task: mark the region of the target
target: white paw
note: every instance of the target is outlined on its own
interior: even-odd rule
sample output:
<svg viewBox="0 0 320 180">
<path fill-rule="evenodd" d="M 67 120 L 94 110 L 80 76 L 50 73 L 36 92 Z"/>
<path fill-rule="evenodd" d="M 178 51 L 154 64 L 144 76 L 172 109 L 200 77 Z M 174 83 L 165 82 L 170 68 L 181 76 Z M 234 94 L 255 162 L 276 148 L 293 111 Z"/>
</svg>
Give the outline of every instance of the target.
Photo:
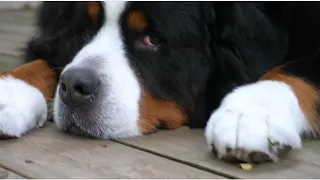
<svg viewBox="0 0 320 180">
<path fill-rule="evenodd" d="M 276 161 L 285 154 L 282 154 L 288 150 L 302 147 L 300 135 L 308 126 L 306 123 L 305 117 L 300 108 L 296 97 L 289 86 L 281 82 L 271 81 L 261 81 L 256 83 L 240 87 L 236 89 L 224 98 L 220 106 L 211 116 L 207 124 L 205 131 L 205 136 L 208 144 L 213 147 L 213 152 L 220 158 L 227 160 L 238 160 L 248 162 L 261 162 L 269 160 Z"/>
<path fill-rule="evenodd" d="M 20 80 L 14 78 L 10 76 L 0 78 L 0 138 L 13 137 L 19 137 L 34 128 L 43 126 L 47 119 L 47 106 L 46 101 L 44 97 L 40 91 L 34 87 Z"/>
</svg>

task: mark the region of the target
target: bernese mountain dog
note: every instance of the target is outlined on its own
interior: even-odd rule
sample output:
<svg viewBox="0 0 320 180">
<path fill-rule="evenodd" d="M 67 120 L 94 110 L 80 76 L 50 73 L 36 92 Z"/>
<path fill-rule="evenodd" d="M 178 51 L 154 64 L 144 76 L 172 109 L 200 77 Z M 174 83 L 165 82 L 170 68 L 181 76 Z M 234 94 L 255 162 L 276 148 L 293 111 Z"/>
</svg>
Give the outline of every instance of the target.
<svg viewBox="0 0 320 180">
<path fill-rule="evenodd" d="M 317 70 L 320 66 L 318 48 L 320 44 L 320 2 L 126 2 L 122 1 L 104 2 L 92 2 L 43 2 L 38 13 L 37 31 L 27 44 L 25 52 L 25 64 L 11 71 L 1 73 L 0 86 L 0 135 L 8 137 L 19 137 L 47 121 L 48 111 L 48 102 L 53 99 L 53 118 L 58 128 L 67 133 L 101 139 L 120 139 L 153 133 L 160 129 L 175 129 L 185 125 L 191 128 L 205 128 L 204 138 L 218 158 L 228 160 L 233 159 L 250 162 L 278 161 L 283 153 L 291 149 L 301 148 L 303 134 L 312 137 L 317 135 L 320 119 L 319 105 L 320 101 L 320 74 Z"/>
</svg>

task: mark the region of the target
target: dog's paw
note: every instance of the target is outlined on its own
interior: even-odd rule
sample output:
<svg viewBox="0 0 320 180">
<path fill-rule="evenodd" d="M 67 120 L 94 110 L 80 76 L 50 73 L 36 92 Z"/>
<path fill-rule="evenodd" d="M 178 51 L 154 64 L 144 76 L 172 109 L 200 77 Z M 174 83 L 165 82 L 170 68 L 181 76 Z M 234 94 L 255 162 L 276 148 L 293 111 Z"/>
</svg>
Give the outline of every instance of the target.
<svg viewBox="0 0 320 180">
<path fill-rule="evenodd" d="M 16 79 L 10 76 L 0 78 L 0 139 L 9 138 L 20 137 L 27 132 L 37 127 L 42 127 L 47 120 L 47 106 L 46 101 L 44 97 L 40 91 L 34 87 L 18 79 Z"/>
<path fill-rule="evenodd" d="M 300 134 L 308 127 L 304 115 L 300 109 L 297 98 L 291 90 L 290 87 L 283 83 L 274 81 L 263 81 L 253 84 L 244 86 L 236 89 L 224 98 L 220 106 L 211 116 L 207 124 L 205 131 L 205 135 L 208 145 L 212 147 L 212 151 L 220 158 L 229 161 L 242 161 L 252 163 L 259 163 L 270 160 L 277 161 L 290 151 L 289 150 L 301 147 L 301 141 Z"/>
</svg>

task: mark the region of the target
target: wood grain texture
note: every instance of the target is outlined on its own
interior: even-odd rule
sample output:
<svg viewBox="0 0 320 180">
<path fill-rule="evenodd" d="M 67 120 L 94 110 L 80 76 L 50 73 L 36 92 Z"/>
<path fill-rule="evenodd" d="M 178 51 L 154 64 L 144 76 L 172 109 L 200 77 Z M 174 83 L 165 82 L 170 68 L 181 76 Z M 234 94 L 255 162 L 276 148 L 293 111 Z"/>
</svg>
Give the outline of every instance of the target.
<svg viewBox="0 0 320 180">
<path fill-rule="evenodd" d="M 30 38 L 34 31 L 34 27 L 33 25 L 35 22 L 33 17 L 35 16 L 35 11 L 29 11 L 31 10 L 27 11 L 0 11 L 0 53 L 4 55 L 19 56 L 22 54 L 21 48 L 24 48 L 25 44 L 26 41 Z"/>
<path fill-rule="evenodd" d="M 276 164 L 270 163 L 259 165 L 255 165 L 251 171 L 244 171 L 237 166 L 237 164 L 229 164 L 215 158 L 208 148 L 205 142 L 203 130 L 192 130 L 186 127 L 184 127 L 176 130 L 164 131 L 158 133 L 126 140 L 120 141 L 124 144 L 148 151 L 163 156 L 178 160 L 182 162 L 214 172 L 218 174 L 222 174 L 228 177 L 243 178 L 312 178 L 320 178 L 320 141 L 305 141 L 304 145 L 304 149 L 292 152 L 283 160 Z"/>
<path fill-rule="evenodd" d="M 0 179 L 25 179 L 25 178 L 19 175 L 5 169 L 0 167 Z"/>
<path fill-rule="evenodd" d="M 80 138 L 65 134 L 60 131 L 49 121 L 44 128 L 38 129 L 32 132 L 21 139 L 0 141 L 0 166 L 12 169 L 29 178 L 183 178 L 223 178 L 211 173 L 210 173 L 154 155 L 141 151 L 113 142 Z"/>
<path fill-rule="evenodd" d="M 208 171 L 220 173 L 229 177 L 248 178 L 320 178 L 320 141 L 305 141 L 303 150 L 293 152 L 284 160 L 277 164 L 266 164 L 257 166 L 253 166 L 253 170 L 244 172 L 234 164 L 228 164 L 218 160 L 210 153 L 205 143 L 202 130 L 190 130 L 187 128 L 182 128 L 172 131 L 164 131 L 146 136 L 130 139 L 122 141 L 126 146 L 112 142 L 83 139 L 65 135 L 55 129 L 51 124 L 49 124 L 43 129 L 36 130 L 20 140 L 0 141 L 0 166 L 11 169 L 15 172 L 19 172 L 20 176 L 11 172 L 8 173 L 8 178 L 12 177 L 57 178 L 120 178 L 209 178 L 220 178 L 220 177 L 192 167 L 193 166 Z M 16 47 L 20 47 L 30 37 L 34 20 L 34 11 L 0 11 L 0 70 L 7 70 L 12 69 L 21 63 L 20 52 Z M 189 164 L 190 166 L 182 164 L 182 163 Z M 157 156 L 164 156 L 165 158 Z"/>
<path fill-rule="evenodd" d="M 26 25 L 32 28 L 36 21 L 35 17 L 35 13 L 37 13 L 33 10 L 23 10 L 19 11 L 0 11 L 0 22 L 6 22 L 19 25 Z"/>
<path fill-rule="evenodd" d="M 13 69 L 17 67 L 22 64 L 22 60 L 21 58 L 7 55 L 4 55 L 0 54 L 0 71 L 8 71 Z"/>
</svg>

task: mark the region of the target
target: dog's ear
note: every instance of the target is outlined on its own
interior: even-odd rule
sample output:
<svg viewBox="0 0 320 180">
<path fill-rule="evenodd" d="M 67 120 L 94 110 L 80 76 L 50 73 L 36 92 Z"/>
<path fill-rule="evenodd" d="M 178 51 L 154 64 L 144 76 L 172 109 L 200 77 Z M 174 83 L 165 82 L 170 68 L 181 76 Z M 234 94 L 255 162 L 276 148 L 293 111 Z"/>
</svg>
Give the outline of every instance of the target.
<svg viewBox="0 0 320 180">
<path fill-rule="evenodd" d="M 219 2 L 213 2 L 213 6 L 215 11 L 215 18 L 216 16 L 215 22 L 221 24 L 219 25 L 224 25 L 228 23 L 228 24 L 243 25 L 246 23 L 245 20 L 242 10 L 240 7 L 240 3 L 238 2 L 223 2 L 217 1 Z"/>
<path fill-rule="evenodd" d="M 235 2 L 202 2 L 202 14 L 201 23 L 204 24 L 203 35 L 203 40 L 206 45 L 206 52 L 209 57 L 213 58 L 213 49 L 214 43 L 219 43 L 225 39 L 231 34 L 236 34 L 240 27 L 245 27 L 246 21 L 239 3 Z M 209 62 L 213 62 L 210 59 Z"/>
<path fill-rule="evenodd" d="M 47 1 L 42 3 L 39 9 L 37 16 L 38 17 L 37 22 L 38 27 L 43 31 L 53 31 L 60 32 L 57 30 L 64 30 L 67 28 L 74 28 L 73 32 L 77 30 L 82 31 L 84 27 L 99 28 L 104 18 L 104 13 L 102 3 L 97 1 L 83 2 L 53 2 Z"/>
<path fill-rule="evenodd" d="M 206 123 L 210 117 L 212 109 L 217 108 L 222 98 L 236 86 L 245 82 L 250 78 L 248 75 L 247 70 L 243 66 L 242 56 L 243 52 L 247 52 L 247 41 L 246 36 L 238 38 L 238 35 L 243 35 L 242 30 L 247 29 L 246 14 L 242 11 L 246 9 L 246 4 L 242 4 L 237 2 L 202 2 L 201 11 L 202 13 L 201 24 L 204 24 L 203 35 L 203 40 L 206 46 L 206 50 L 209 64 L 210 64 L 210 69 L 208 81 L 206 83 L 206 90 L 198 92 L 197 100 L 195 108 L 189 121 L 189 127 L 194 128 L 205 127 Z"/>
<path fill-rule="evenodd" d="M 204 18 L 206 22 L 207 28 L 212 37 L 216 41 L 227 36 L 230 33 L 236 28 L 243 27 L 247 24 L 243 13 L 242 10 L 240 3 L 236 2 L 222 2 L 219 1 L 215 2 L 204 2 L 203 6 Z"/>
</svg>

